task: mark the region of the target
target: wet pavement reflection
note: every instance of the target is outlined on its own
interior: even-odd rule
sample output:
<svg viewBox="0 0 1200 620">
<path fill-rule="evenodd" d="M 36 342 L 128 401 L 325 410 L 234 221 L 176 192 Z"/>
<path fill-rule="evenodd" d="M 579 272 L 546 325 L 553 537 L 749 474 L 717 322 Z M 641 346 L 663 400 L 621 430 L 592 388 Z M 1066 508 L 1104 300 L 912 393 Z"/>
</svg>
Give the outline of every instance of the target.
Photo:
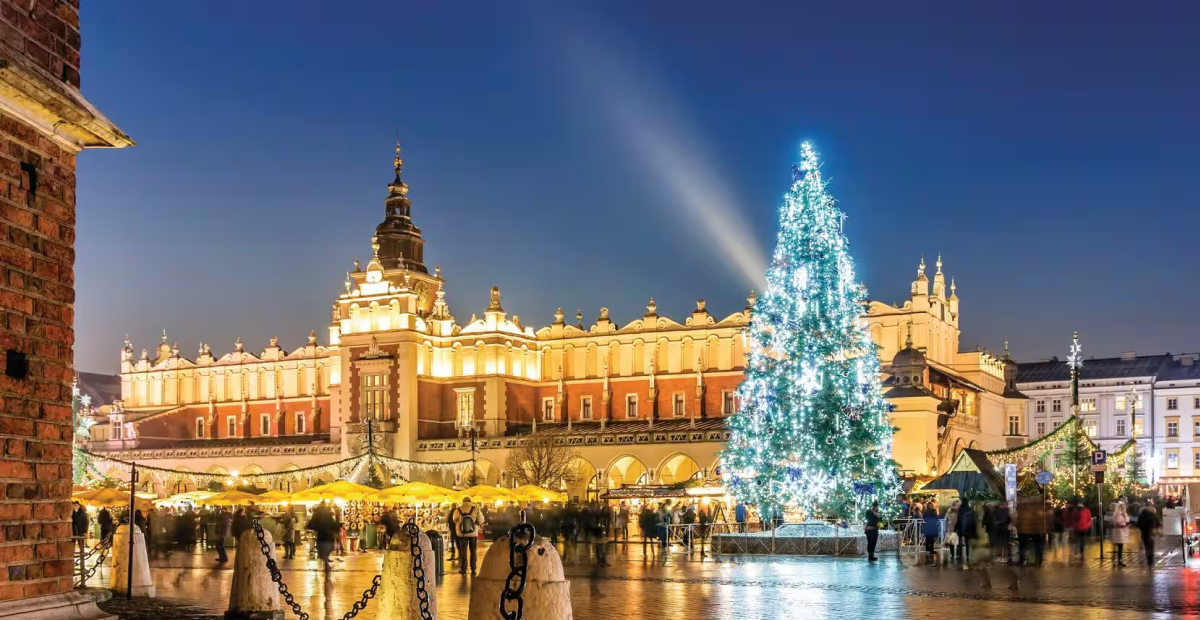
<svg viewBox="0 0 1200 620">
<path fill-rule="evenodd" d="M 575 617 L 581 620 L 685 614 L 691 618 L 775 619 L 803 614 L 805 620 L 844 619 L 847 613 L 867 612 L 884 617 L 1020 618 L 1024 614 L 1077 620 L 1164 617 L 1200 612 L 1200 571 L 1183 566 L 1180 557 L 1165 556 L 1153 572 L 1141 564 L 1119 569 L 1097 560 L 1098 550 L 1089 548 L 1087 564 L 1067 564 L 1065 551 L 1051 552 L 1044 567 L 989 566 L 972 570 L 901 562 L 895 555 L 873 564 L 857 558 L 735 556 L 703 557 L 697 552 L 644 553 L 637 542 L 610 550 L 611 567 L 599 568 L 583 562 L 567 566 Z M 379 551 L 337 557 L 327 574 L 313 557 L 280 560 L 283 577 L 296 599 L 314 620 L 338 620 L 366 590 L 383 561 Z M 233 562 L 219 566 L 212 551 L 203 554 L 177 552 L 150 560 L 159 598 L 201 607 L 219 616 L 227 607 Z M 445 578 L 436 587 L 441 620 L 466 619 L 472 577 L 462 576 L 447 562 Z M 88 585 L 100 587 L 107 583 L 107 568 L 101 569 Z M 374 608 L 370 605 L 357 617 L 374 620 Z"/>
</svg>

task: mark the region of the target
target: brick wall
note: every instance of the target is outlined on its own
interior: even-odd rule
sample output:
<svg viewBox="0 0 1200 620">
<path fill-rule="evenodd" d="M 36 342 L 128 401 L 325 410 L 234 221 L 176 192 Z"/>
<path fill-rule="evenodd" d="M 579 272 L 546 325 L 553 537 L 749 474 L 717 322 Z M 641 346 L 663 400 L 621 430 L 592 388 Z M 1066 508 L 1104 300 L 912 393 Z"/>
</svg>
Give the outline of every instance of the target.
<svg viewBox="0 0 1200 620">
<path fill-rule="evenodd" d="M 71 484 L 71 413 L 69 403 L 72 372 L 75 210 L 75 156 L 30 126 L 7 115 L 0 115 L 0 441 L 3 447 L 0 470 L 0 601 L 64 592 L 71 589 L 72 555 L 69 520 Z M 0 0 L 0 38 L 72 85 L 78 86 L 79 40 L 76 3 L 37 0 L 31 10 L 29 1 Z M 20 365 L 8 363 L 12 354 L 24 355 L 28 372 L 24 379 L 7 376 Z"/>
<path fill-rule="evenodd" d="M 0 0 L 0 39 L 12 50 L 23 53 L 26 57 L 58 79 L 76 88 L 80 87 L 80 30 L 78 0 Z"/>
</svg>

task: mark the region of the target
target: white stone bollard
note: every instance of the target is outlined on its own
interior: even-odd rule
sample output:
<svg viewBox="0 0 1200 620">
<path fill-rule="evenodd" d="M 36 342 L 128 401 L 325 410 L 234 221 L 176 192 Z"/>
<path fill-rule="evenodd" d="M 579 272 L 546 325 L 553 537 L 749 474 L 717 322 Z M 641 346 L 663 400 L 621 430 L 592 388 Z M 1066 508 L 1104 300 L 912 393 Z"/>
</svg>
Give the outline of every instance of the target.
<svg viewBox="0 0 1200 620">
<path fill-rule="evenodd" d="M 283 620 L 284 614 L 281 606 L 278 585 L 273 581 L 254 528 L 250 527 L 238 537 L 228 609 L 223 616 L 227 620 Z M 275 549 L 272 536 L 269 530 L 263 529 L 263 539 L 269 549 L 270 557 L 275 560 Z"/>
<path fill-rule="evenodd" d="M 411 537 L 405 528 L 400 533 L 392 538 L 388 548 L 385 552 L 381 575 L 381 585 L 376 597 L 378 606 L 376 617 L 380 620 L 419 620 L 421 616 L 416 581 L 413 574 L 414 561 L 411 550 Z M 437 619 L 435 559 L 430 539 L 424 532 L 419 532 L 419 542 L 421 553 L 421 565 L 424 571 L 425 587 L 428 598 L 428 608 L 432 619 Z"/>
<path fill-rule="evenodd" d="M 547 538 L 537 536 L 527 552 L 526 584 L 523 594 L 523 618 L 527 620 L 572 620 L 573 616 L 569 590 L 569 582 L 565 578 L 561 559 L 557 551 Z M 509 535 L 505 535 L 490 547 L 472 584 L 468 620 L 494 620 L 500 616 L 499 605 L 510 570 L 509 561 Z"/>
<path fill-rule="evenodd" d="M 121 524 L 114 533 L 111 552 L 113 559 L 113 569 L 110 575 L 108 588 L 119 594 L 126 594 L 128 590 L 130 565 L 132 565 L 132 596 L 154 597 L 156 590 L 151 579 L 145 538 L 140 528 L 134 528 L 132 563 L 130 562 L 129 535 L 129 524 Z"/>
</svg>

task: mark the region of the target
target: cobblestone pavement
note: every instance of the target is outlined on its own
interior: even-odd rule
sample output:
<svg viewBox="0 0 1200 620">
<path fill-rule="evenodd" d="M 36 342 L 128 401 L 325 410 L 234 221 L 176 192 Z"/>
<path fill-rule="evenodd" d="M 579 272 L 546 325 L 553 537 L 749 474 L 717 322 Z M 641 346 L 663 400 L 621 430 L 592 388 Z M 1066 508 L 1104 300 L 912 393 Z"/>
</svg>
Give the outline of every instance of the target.
<svg viewBox="0 0 1200 620">
<path fill-rule="evenodd" d="M 581 620 L 678 615 L 693 618 L 773 619 L 804 614 L 804 620 L 818 620 L 865 612 L 889 618 L 965 617 L 972 620 L 1022 617 L 1118 620 L 1200 614 L 1200 570 L 1185 567 L 1177 553 L 1161 552 L 1156 570 L 1148 570 L 1135 545 L 1126 556 L 1130 568 L 1113 568 L 1111 561 L 1100 564 L 1096 547 L 1088 548 L 1088 562 L 1068 564 L 1065 549 L 1049 552 L 1045 567 L 1011 567 L 981 562 L 985 567 L 968 570 L 914 564 L 914 557 L 902 562 L 894 554 L 873 565 L 860 558 L 749 556 L 711 558 L 679 551 L 643 554 L 641 544 L 617 545 L 612 567 L 596 568 L 583 561 L 566 566 L 576 619 Z M 135 619 L 205 620 L 205 613 L 217 618 L 226 609 L 233 562 L 217 566 L 212 553 L 177 553 L 150 561 L 160 601 L 109 602 L 113 611 Z M 380 568 L 382 554 L 373 552 L 337 558 L 328 577 L 310 556 L 280 561 L 285 581 L 314 620 L 337 620 L 348 610 Z M 471 577 L 461 576 L 447 563 L 447 574 L 436 590 L 441 620 L 466 619 Z M 107 583 L 107 568 L 102 568 L 88 585 L 101 586 Z M 357 617 L 374 620 L 374 609 L 370 606 Z M 1200 559 L 1189 562 L 1200 569 Z"/>
</svg>

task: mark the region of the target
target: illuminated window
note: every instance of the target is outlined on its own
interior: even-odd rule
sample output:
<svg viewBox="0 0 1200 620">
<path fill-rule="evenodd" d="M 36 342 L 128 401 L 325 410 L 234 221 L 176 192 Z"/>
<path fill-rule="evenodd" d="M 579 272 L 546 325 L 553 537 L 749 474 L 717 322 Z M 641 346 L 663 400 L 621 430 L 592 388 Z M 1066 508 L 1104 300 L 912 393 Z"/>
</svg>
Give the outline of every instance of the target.
<svg viewBox="0 0 1200 620">
<path fill-rule="evenodd" d="M 1178 469 L 1179 463 L 1179 456 L 1177 451 L 1167 452 L 1166 459 L 1166 469 Z"/>
<path fill-rule="evenodd" d="M 588 420 L 592 419 L 592 400 L 590 396 L 581 396 L 580 418 L 583 420 Z"/>
<path fill-rule="evenodd" d="M 226 420 L 227 422 L 227 437 L 235 437 L 237 434 L 237 421 L 236 416 L 227 416 Z"/>
<path fill-rule="evenodd" d="M 551 397 L 543 398 L 542 407 L 543 420 L 549 422 L 555 421 L 555 400 Z"/>
<path fill-rule="evenodd" d="M 1046 434 L 1046 425 L 1045 421 L 1038 421 L 1036 424 L 1037 436 L 1041 436 Z"/>
<path fill-rule="evenodd" d="M 260 436 L 269 436 L 271 433 L 271 418 L 270 414 L 260 414 Z"/>
<path fill-rule="evenodd" d="M 1126 424 L 1126 420 L 1123 418 L 1116 418 L 1116 436 L 1120 437 L 1124 437 L 1127 431 Z"/>
<path fill-rule="evenodd" d="M 1133 427 L 1133 437 L 1143 436 L 1143 422 L 1141 417 L 1135 417 Z"/>
<path fill-rule="evenodd" d="M 1045 400 L 1037 400 L 1035 403 L 1035 409 L 1036 413 L 1045 413 Z"/>
<path fill-rule="evenodd" d="M 630 394 L 626 396 L 626 417 L 631 419 L 638 417 L 638 397 L 634 394 Z"/>
<path fill-rule="evenodd" d="M 1193 440 L 1200 439 L 1200 419 L 1194 419 L 1193 424 Z"/>
<path fill-rule="evenodd" d="M 1088 437 L 1096 437 L 1098 433 L 1097 420 L 1093 419 L 1084 419 L 1082 422 L 1085 431 Z"/>
<path fill-rule="evenodd" d="M 363 374 L 361 379 L 362 389 L 361 393 L 362 403 L 362 419 L 372 418 L 378 420 L 388 419 L 388 402 L 389 398 L 388 387 L 388 373 L 381 373 Z"/>
<path fill-rule="evenodd" d="M 1166 406 L 1167 410 L 1178 410 L 1178 398 L 1168 398 L 1166 402 Z"/>
<path fill-rule="evenodd" d="M 456 390 L 457 394 L 457 420 L 460 428 L 470 428 L 474 423 L 474 388 Z"/>
<path fill-rule="evenodd" d="M 196 421 L 195 428 L 195 438 L 204 438 L 205 434 L 205 424 L 204 419 L 199 417 L 194 421 Z"/>
<path fill-rule="evenodd" d="M 737 411 L 736 398 L 736 392 L 731 390 L 723 391 L 722 413 L 725 415 L 732 415 Z"/>
<path fill-rule="evenodd" d="M 673 406 L 673 413 L 675 417 L 682 417 L 686 414 L 684 394 L 678 393 L 674 395 Z"/>
<path fill-rule="evenodd" d="M 303 412 L 297 412 L 295 415 L 295 434 L 302 434 L 306 433 L 306 424 L 305 417 Z"/>
<path fill-rule="evenodd" d="M 1097 404 L 1095 398 L 1085 398 L 1080 400 L 1080 412 L 1093 412 L 1097 411 Z"/>
<path fill-rule="evenodd" d="M 1020 435 L 1020 420 L 1019 416 L 1012 415 L 1008 419 L 1009 423 L 1008 434 L 1013 436 Z"/>
<path fill-rule="evenodd" d="M 1062 413 L 1062 399 L 1052 399 L 1052 412 L 1057 413 Z"/>
</svg>

